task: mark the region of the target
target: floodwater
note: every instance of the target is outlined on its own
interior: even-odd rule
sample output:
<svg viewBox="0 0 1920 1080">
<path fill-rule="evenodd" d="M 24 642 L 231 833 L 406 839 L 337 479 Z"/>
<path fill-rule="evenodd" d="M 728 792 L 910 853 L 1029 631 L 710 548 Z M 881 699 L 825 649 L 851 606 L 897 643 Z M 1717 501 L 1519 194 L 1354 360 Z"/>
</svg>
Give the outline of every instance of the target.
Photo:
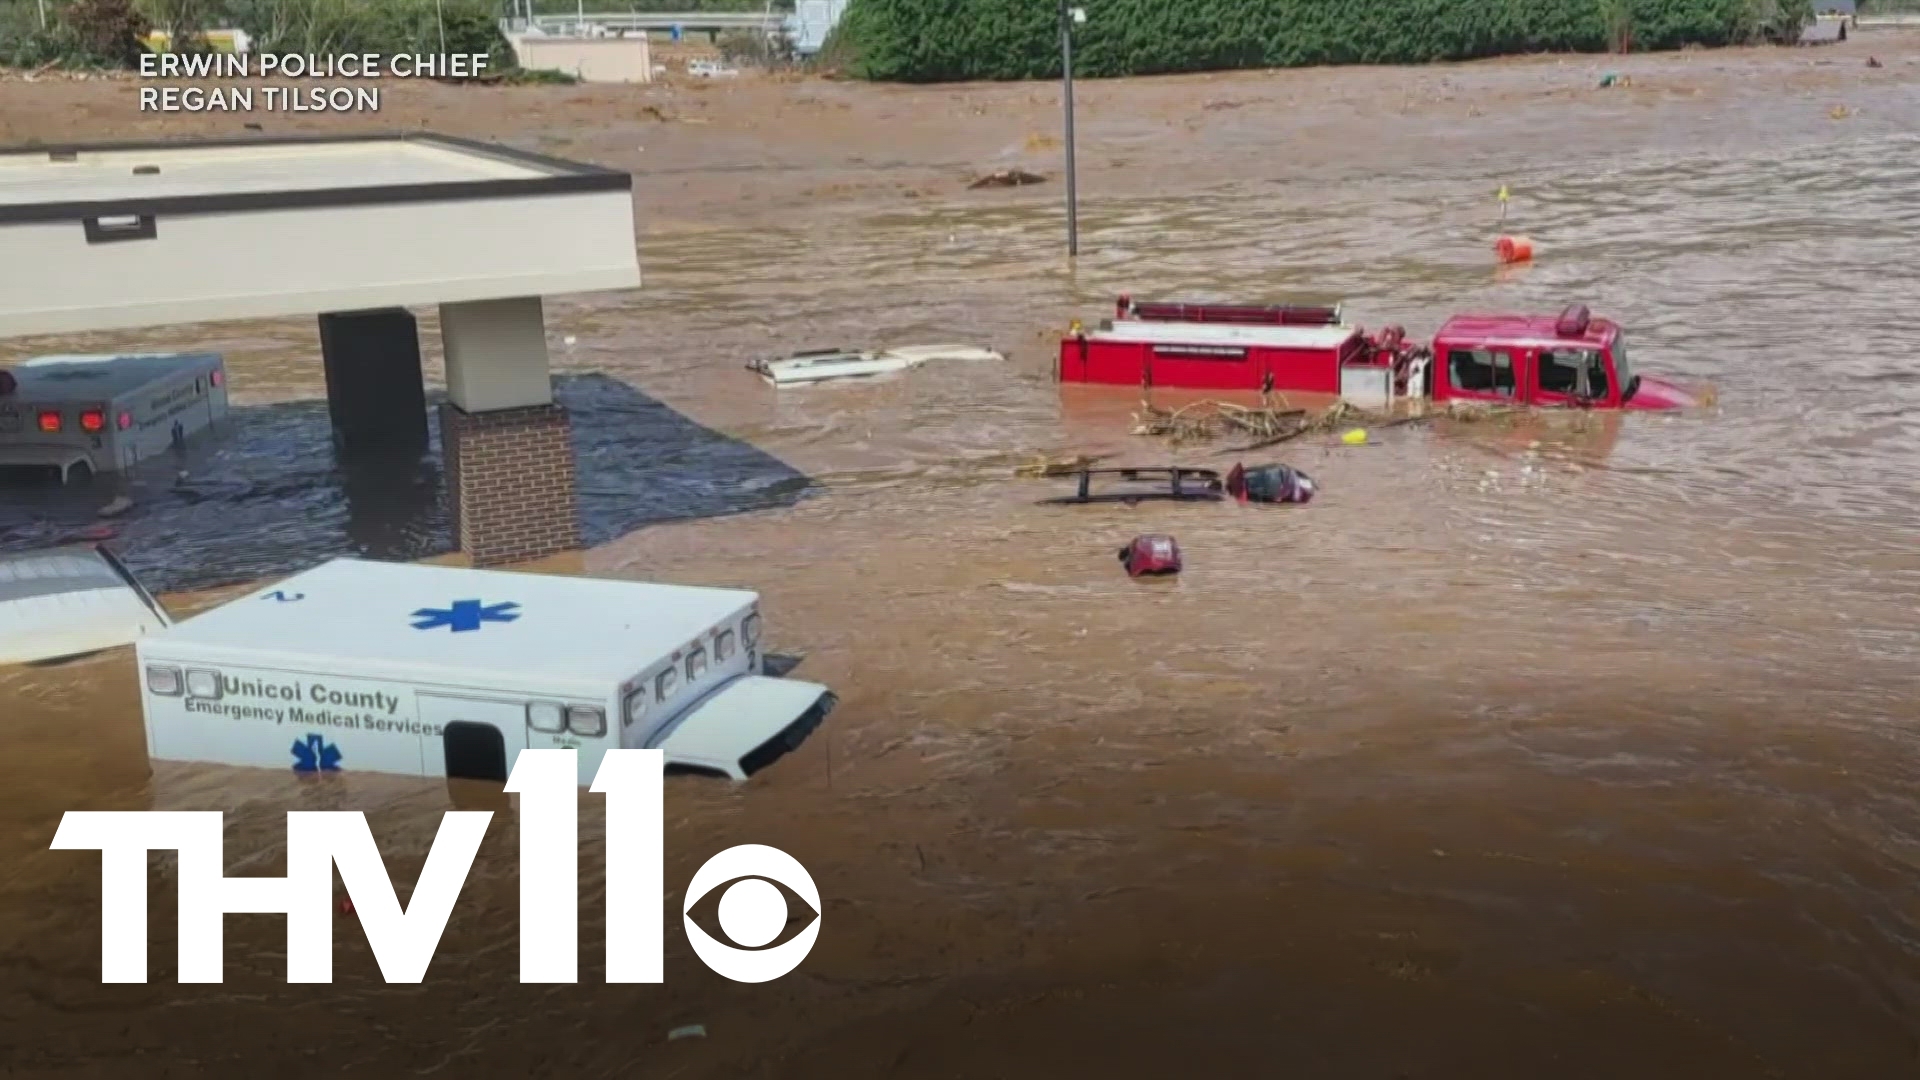
<svg viewBox="0 0 1920 1080">
<path fill-rule="evenodd" d="M 554 305 L 548 314 L 562 400 L 576 408 L 593 572 L 763 590 L 774 642 L 845 701 L 807 747 L 740 791 L 675 780 L 667 792 L 668 887 L 732 843 L 776 844 L 808 865 L 826 902 L 820 946 L 794 977 L 753 988 L 707 974 L 670 929 L 666 987 L 515 986 L 515 830 L 498 820 L 424 987 L 383 986 L 357 933 L 336 934 L 337 984 L 285 987 L 280 919 L 229 917 L 226 985 L 99 987 L 95 861 L 43 852 L 60 810 L 88 807 L 227 809 L 229 866 L 273 874 L 285 808 L 368 809 L 401 880 L 416 873 L 441 811 L 473 794 L 394 778 L 352 776 L 304 786 L 276 773 L 146 764 L 126 656 L 4 673 L 7 1020 L 23 1075 L 103 1075 L 136 1054 L 195 1070 L 271 1055 L 283 1075 L 971 1076 L 1168 1075 L 1179 1069 L 1337 1077 L 1545 1076 L 1890 1077 L 1920 1069 L 1920 738 L 1914 734 L 1920 507 L 1919 265 L 1920 101 L 1911 59 L 1883 81 L 1846 90 L 1853 117 L 1761 78 L 1659 109 L 1628 96 L 1464 118 L 1425 132 L 1418 155 L 1289 160 L 1244 177 L 1113 186 L 1085 203 L 1080 266 L 1062 271 L 1058 207 L 1037 198 L 867 201 L 834 216 L 664 226 L 643 237 L 644 292 Z M 1304 441 L 1258 455 L 1306 469 L 1324 490 L 1310 507 L 1037 507 L 1058 485 L 1009 477 L 1027 454 L 1108 451 L 1139 462 L 1231 463 L 1213 447 L 1168 448 L 1128 434 L 1136 392 L 1060 388 L 1047 379 L 1047 334 L 1123 292 L 1247 297 L 1297 292 L 1344 297 L 1357 320 L 1429 332 L 1453 309 L 1586 304 L 1627 324 L 1635 368 L 1714 386 L 1719 404 L 1694 416 L 1583 417 L 1390 430 L 1363 448 Z M 144 479 L 120 543 L 169 589 L 228 584 L 348 551 L 412 558 L 435 550 L 434 464 L 370 469 L 358 488 L 325 448 L 318 369 L 306 324 L 215 328 L 244 411 L 224 446 Z M 987 340 L 1013 360 L 775 394 L 739 368 L 752 355 L 874 338 Z M 60 536 L 87 522 L 94 500 L 12 502 L 0 520 L 9 547 Z M 1173 581 L 1128 581 L 1114 553 L 1140 532 L 1173 532 L 1189 563 Z M 1085 137 L 1164 178 L 1179 162 L 1130 133 L 1107 86 Z M 598 799 L 583 798 L 583 975 L 599 977 Z M 1495 273 L 1489 252 L 1499 182 L 1515 192 L 1507 226 L 1538 241 L 1538 265 Z M 172 978 L 170 890 L 156 886 L 151 967 Z M 1257 101 L 1210 128 L 1200 145 L 1227 147 L 1260 124 Z M 1490 93 L 1534 68 L 1489 66 L 1459 77 Z M 1161 92 L 1218 101 L 1219 83 Z M 665 1042 L 690 1022 L 708 1039 Z"/>
</svg>

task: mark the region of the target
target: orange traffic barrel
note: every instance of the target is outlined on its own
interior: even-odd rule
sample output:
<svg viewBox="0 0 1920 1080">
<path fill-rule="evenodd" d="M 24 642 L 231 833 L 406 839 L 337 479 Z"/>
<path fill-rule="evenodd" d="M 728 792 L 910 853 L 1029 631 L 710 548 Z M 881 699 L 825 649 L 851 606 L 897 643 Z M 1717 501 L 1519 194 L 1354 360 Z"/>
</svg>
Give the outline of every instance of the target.
<svg viewBox="0 0 1920 1080">
<path fill-rule="evenodd" d="M 1496 255 L 1502 263 L 1516 263 L 1532 261 L 1533 253 L 1533 243 L 1530 238 L 1519 236 L 1503 236 L 1497 238 L 1494 248 Z"/>
</svg>

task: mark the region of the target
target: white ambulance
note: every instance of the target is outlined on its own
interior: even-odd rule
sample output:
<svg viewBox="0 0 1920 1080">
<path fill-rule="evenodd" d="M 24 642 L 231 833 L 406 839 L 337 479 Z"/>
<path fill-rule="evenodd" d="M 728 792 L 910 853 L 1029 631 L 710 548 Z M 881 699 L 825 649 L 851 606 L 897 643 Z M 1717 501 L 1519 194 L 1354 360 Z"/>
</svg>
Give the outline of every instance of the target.
<svg viewBox="0 0 1920 1080">
<path fill-rule="evenodd" d="M 837 703 L 824 685 L 760 675 L 762 620 L 755 592 L 338 558 L 140 639 L 136 645 L 150 755 L 153 759 L 263 767 L 308 773 L 346 770 L 504 781 L 522 748 L 577 748 L 580 784 L 589 785 L 607 748 L 662 748 L 668 767 L 744 780 L 801 744 Z"/>
<path fill-rule="evenodd" d="M 217 354 L 60 355 L 0 365 L 0 470 L 43 470 L 57 475 L 62 482 L 125 469 L 176 446 L 227 417 L 229 409 L 223 358 Z"/>
</svg>

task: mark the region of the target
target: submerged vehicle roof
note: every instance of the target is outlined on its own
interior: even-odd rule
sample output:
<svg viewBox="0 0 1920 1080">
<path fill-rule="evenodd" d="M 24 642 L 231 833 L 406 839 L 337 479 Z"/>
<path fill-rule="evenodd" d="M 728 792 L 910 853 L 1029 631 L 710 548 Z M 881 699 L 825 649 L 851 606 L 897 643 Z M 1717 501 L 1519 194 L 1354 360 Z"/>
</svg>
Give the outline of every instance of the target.
<svg viewBox="0 0 1920 1080">
<path fill-rule="evenodd" d="M 85 399 L 106 401 L 186 370 L 217 366 L 223 358 L 216 353 L 146 353 L 138 354 L 50 355 L 12 363 L 0 363 L 0 367 L 11 373 L 18 387 L 8 399 L 16 398 L 28 403 Z"/>
<path fill-rule="evenodd" d="M 168 627 L 170 620 L 158 603 L 105 548 L 93 545 L 74 545 L 37 551 L 0 555 L 0 663 L 25 663 L 70 657 L 124 645 Z"/>
<path fill-rule="evenodd" d="M 669 656 L 758 601 L 753 591 L 341 558 L 289 577 L 184 621 L 153 639 L 153 646 L 169 655 L 208 650 L 260 655 L 266 664 L 325 664 L 342 675 L 417 665 L 452 671 L 508 674 L 513 682 L 542 677 L 623 681 L 658 659 Z"/>
</svg>

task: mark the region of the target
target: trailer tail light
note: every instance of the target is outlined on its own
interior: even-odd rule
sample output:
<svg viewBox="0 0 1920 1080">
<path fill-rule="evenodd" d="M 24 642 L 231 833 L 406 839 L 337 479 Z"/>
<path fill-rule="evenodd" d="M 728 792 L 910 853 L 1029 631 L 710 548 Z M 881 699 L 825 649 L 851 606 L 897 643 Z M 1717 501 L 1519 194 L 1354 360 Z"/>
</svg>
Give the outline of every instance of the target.
<svg viewBox="0 0 1920 1080">
<path fill-rule="evenodd" d="M 41 410 L 37 416 L 38 430 L 44 433 L 59 433 L 62 428 L 62 416 L 57 410 Z"/>
<path fill-rule="evenodd" d="M 707 657 L 704 649 L 696 647 L 687 654 L 685 663 L 687 680 L 691 682 L 701 677 L 707 671 Z"/>
<path fill-rule="evenodd" d="M 583 737 L 596 738 L 604 736 L 607 730 L 605 712 L 602 708 L 583 706 L 569 706 L 566 711 L 568 728 L 572 733 Z"/>
<path fill-rule="evenodd" d="M 131 413 L 123 411 L 119 413 L 116 419 L 117 428 L 122 431 L 130 429 L 133 425 L 133 417 Z"/>
<path fill-rule="evenodd" d="M 172 697 L 181 695 L 183 691 L 183 682 L 181 672 L 178 667 L 163 665 L 146 665 L 146 679 L 148 690 L 155 695 Z"/>
<path fill-rule="evenodd" d="M 104 411 L 99 409 L 91 409 L 80 412 L 79 422 L 83 431 L 90 433 L 97 433 L 104 430 L 106 421 Z"/>
<path fill-rule="evenodd" d="M 755 646 L 758 642 L 761 626 L 761 616 L 756 612 L 748 615 L 742 622 L 741 630 L 744 643 L 750 647 Z"/>
<path fill-rule="evenodd" d="M 715 662 L 724 663 L 731 658 L 735 650 L 735 638 L 733 630 L 724 630 L 715 635 L 714 646 Z"/>
<path fill-rule="evenodd" d="M 646 689 L 643 687 L 628 694 L 624 700 L 623 717 L 623 726 L 629 726 L 638 720 L 645 713 L 648 695 Z"/>
<path fill-rule="evenodd" d="M 566 718 L 565 711 L 561 705 L 554 703 L 536 702 L 528 704 L 526 713 L 527 724 L 532 730 L 547 734 L 560 734 L 566 730 Z"/>
<path fill-rule="evenodd" d="M 222 695 L 222 688 L 219 674 L 213 671 L 200 669 L 188 669 L 185 674 L 185 683 L 187 696 L 200 699 L 219 699 Z"/>
<path fill-rule="evenodd" d="M 224 386 L 224 374 L 222 369 L 215 369 L 209 375 L 209 381 L 212 387 L 217 388 Z"/>
</svg>

